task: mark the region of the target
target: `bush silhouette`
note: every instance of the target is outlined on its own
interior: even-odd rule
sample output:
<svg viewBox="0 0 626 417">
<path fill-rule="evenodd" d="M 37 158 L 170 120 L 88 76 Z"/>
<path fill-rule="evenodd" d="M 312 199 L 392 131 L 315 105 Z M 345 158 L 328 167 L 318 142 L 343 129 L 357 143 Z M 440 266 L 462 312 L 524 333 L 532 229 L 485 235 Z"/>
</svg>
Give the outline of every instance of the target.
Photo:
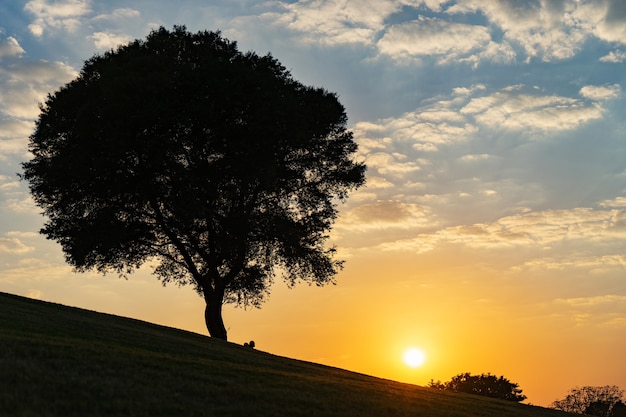
<svg viewBox="0 0 626 417">
<path fill-rule="evenodd" d="M 431 380 L 428 385 L 432 388 L 467 393 L 511 401 L 518 402 L 523 401 L 526 397 L 516 383 L 511 382 L 502 376 L 498 377 L 490 374 L 472 375 L 469 373 L 462 373 L 451 378 L 451 380 L 444 383 Z"/>
</svg>

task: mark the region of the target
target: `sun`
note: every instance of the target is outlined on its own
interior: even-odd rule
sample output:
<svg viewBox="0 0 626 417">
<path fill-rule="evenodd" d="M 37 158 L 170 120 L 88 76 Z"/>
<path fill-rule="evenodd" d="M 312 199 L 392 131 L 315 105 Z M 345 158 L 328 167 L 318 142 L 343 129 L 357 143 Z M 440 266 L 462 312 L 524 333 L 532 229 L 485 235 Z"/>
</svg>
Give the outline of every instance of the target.
<svg viewBox="0 0 626 417">
<path fill-rule="evenodd" d="M 420 366 L 425 362 L 426 358 L 424 353 L 422 350 L 415 348 L 408 348 L 404 353 L 403 358 L 406 365 L 412 368 L 416 368 Z"/>
</svg>

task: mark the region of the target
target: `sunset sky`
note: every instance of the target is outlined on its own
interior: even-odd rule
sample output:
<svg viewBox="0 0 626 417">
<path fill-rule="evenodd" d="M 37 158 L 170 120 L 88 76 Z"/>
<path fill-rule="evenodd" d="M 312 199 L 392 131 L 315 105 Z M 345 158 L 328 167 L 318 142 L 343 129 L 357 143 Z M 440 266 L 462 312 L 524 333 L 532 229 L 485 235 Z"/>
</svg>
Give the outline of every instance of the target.
<svg viewBox="0 0 626 417">
<path fill-rule="evenodd" d="M 278 279 L 267 303 L 259 310 L 226 307 L 224 313 L 230 340 L 238 344 L 254 339 L 259 350 L 424 386 L 431 379 L 445 381 L 462 372 L 499 374 L 519 384 L 532 404 L 547 406 L 571 388 L 586 385 L 626 385 L 626 3 L 622 0 L 457 0 L 304 0 L 296 1 L 212 0 L 34 0 L 0 2 L 0 291 L 125 316 L 207 334 L 203 318 L 204 301 L 188 287 L 163 287 L 147 266 L 124 281 L 115 275 L 76 274 L 66 265 L 59 245 L 37 234 L 45 220 L 17 175 L 22 161 L 28 160 L 27 142 L 44 97 L 75 77 L 86 59 L 163 26 L 186 25 L 189 31 L 220 30 L 243 51 L 270 52 L 301 82 L 338 93 L 359 146 L 358 158 L 368 164 L 367 184 L 343 203 L 331 237 L 346 265 L 334 286 L 288 288 Z M 420 348 L 427 358 L 422 366 L 410 369 L 402 360 L 403 352 L 410 347 Z"/>
</svg>

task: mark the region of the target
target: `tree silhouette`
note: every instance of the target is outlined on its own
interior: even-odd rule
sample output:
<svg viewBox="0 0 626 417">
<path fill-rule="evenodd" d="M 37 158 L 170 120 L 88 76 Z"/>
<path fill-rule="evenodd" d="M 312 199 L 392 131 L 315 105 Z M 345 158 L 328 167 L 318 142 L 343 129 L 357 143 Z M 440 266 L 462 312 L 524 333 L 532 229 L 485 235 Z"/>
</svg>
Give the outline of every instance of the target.
<svg viewBox="0 0 626 417">
<path fill-rule="evenodd" d="M 444 383 L 431 380 L 428 385 L 432 388 L 473 394 L 510 401 L 519 402 L 527 398 L 522 392 L 517 383 L 513 383 L 502 376 L 498 377 L 490 374 L 472 375 L 469 373 L 462 373 L 451 378 L 451 380 Z"/>
<path fill-rule="evenodd" d="M 180 25 L 169 31 L 161 27 L 145 38 L 87 60 L 77 78 L 47 98 L 29 142 L 34 158 L 23 164 L 23 178 L 28 181 L 33 198 L 49 218 L 41 233 L 60 243 L 68 261 L 78 272 L 92 269 L 126 275 L 152 259 L 155 273 L 164 283 L 191 284 L 206 302 L 205 319 L 210 336 L 227 339 L 221 311 L 224 303 L 260 306 L 276 274 L 283 277 L 290 286 L 300 281 L 322 285 L 332 282 L 343 261 L 334 259 L 334 250 L 325 243 L 337 212 L 336 204 L 364 182 L 365 166 L 353 160 L 357 147 L 346 127 L 347 117 L 335 94 L 300 84 L 274 57 L 239 52 L 236 43 L 223 38 L 219 32 L 190 33 Z"/>
<path fill-rule="evenodd" d="M 564 399 L 553 401 L 551 407 L 563 411 L 572 413 L 592 415 L 602 417 L 609 417 L 623 413 L 623 405 L 622 400 L 624 392 L 617 386 L 589 386 L 577 387 L 570 390 Z"/>
</svg>

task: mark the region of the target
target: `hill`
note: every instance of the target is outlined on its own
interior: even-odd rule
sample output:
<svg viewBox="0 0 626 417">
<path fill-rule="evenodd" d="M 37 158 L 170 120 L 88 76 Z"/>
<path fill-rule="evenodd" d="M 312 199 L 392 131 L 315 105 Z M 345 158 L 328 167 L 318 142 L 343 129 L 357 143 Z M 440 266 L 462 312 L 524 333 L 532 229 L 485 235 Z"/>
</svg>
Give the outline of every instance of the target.
<svg viewBox="0 0 626 417">
<path fill-rule="evenodd" d="M 568 415 L 552 410 L 474 396 L 441 391 L 372 377 L 335 368 L 285 358 L 196 334 L 139 321 L 0 293 L 0 415 L 6 416 L 354 416 L 503 417 L 557 417 Z"/>
</svg>

